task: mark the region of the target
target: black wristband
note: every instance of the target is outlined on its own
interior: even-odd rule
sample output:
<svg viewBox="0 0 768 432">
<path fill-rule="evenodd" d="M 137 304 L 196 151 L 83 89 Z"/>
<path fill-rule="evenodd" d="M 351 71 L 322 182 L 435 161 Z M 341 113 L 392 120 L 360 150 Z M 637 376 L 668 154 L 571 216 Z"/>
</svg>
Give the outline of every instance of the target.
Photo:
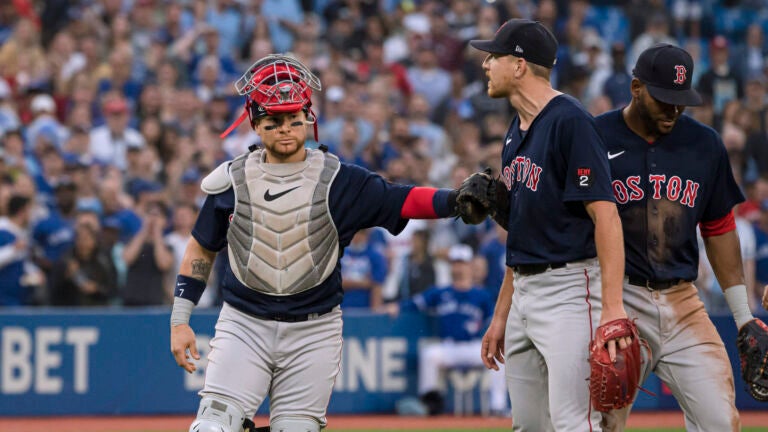
<svg viewBox="0 0 768 432">
<path fill-rule="evenodd" d="M 446 202 L 448 213 L 447 215 L 442 215 L 438 214 L 439 216 L 444 217 L 448 216 L 449 217 L 454 217 L 458 215 L 457 207 L 457 203 L 458 189 L 447 190 L 447 195 Z"/>
<path fill-rule="evenodd" d="M 196 306 L 206 287 L 206 283 L 198 279 L 179 274 L 177 275 L 176 284 L 174 292 L 174 296 L 186 299 L 192 301 Z"/>
</svg>

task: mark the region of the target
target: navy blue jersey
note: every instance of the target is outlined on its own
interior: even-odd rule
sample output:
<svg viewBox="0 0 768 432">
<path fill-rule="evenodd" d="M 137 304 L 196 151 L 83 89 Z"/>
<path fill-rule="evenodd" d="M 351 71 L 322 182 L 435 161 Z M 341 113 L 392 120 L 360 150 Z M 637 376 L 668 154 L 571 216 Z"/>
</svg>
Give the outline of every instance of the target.
<svg viewBox="0 0 768 432">
<path fill-rule="evenodd" d="M 438 319 L 439 338 L 457 341 L 468 341 L 482 338 L 485 329 L 493 314 L 495 303 L 495 299 L 486 291 L 478 287 L 474 287 L 467 291 L 458 290 L 452 286 L 445 287 L 434 287 L 400 303 L 403 311 L 417 310 L 435 315 Z"/>
<path fill-rule="evenodd" d="M 402 206 L 412 187 L 388 183 L 381 177 L 362 168 L 342 163 L 330 188 L 328 206 L 339 237 L 340 258 L 354 235 L 359 230 L 376 226 L 383 227 L 393 234 L 400 233 L 408 221 L 400 217 Z M 221 283 L 223 300 L 240 310 L 257 315 L 265 315 L 272 313 L 299 315 L 322 312 L 340 304 L 343 297 L 339 259 L 332 274 L 319 285 L 303 292 L 288 296 L 273 296 L 257 292 L 240 283 L 228 265 Z M 226 236 L 234 206 L 234 192 L 231 188 L 222 193 L 208 196 L 200 212 L 192 234 L 202 247 L 211 251 L 219 251 L 226 247 Z"/>
<path fill-rule="evenodd" d="M 502 154 L 502 178 L 509 192 L 510 202 L 506 262 L 508 266 L 523 264 L 568 262 L 597 256 L 594 241 L 594 225 L 584 206 L 584 201 L 613 201 L 608 164 L 604 145 L 592 118 L 573 97 L 560 95 L 551 100 L 538 115 L 524 134 L 519 127 L 519 117 L 515 117 L 507 133 Z"/>
<path fill-rule="evenodd" d="M 613 189 L 622 221 L 626 254 L 626 274 L 651 281 L 695 280 L 698 274 L 699 252 L 696 235 L 697 223 L 717 220 L 727 215 L 737 203 L 744 201 L 744 197 L 734 179 L 725 148 L 715 131 L 687 116 L 681 116 L 670 133 L 650 144 L 626 126 L 621 110 L 615 110 L 599 116 L 596 122 L 605 139 L 613 180 Z"/>
</svg>

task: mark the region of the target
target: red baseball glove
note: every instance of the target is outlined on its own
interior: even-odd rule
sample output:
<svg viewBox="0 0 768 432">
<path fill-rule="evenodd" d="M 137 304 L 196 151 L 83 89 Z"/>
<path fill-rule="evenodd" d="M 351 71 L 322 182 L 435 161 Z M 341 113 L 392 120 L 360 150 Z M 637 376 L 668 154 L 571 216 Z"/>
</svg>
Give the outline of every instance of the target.
<svg viewBox="0 0 768 432">
<path fill-rule="evenodd" d="M 602 412 L 607 412 L 613 409 L 619 409 L 631 404 L 639 387 L 642 361 L 640 347 L 641 343 L 647 348 L 647 343 L 640 339 L 636 324 L 628 319 L 618 319 L 607 323 L 599 327 L 596 331 L 595 339 L 590 342 L 590 355 L 589 359 L 591 368 L 590 383 L 590 392 L 593 409 Z M 611 362 L 608 350 L 605 345 L 606 341 L 625 336 L 631 336 L 632 342 L 625 350 L 616 345 L 616 362 Z"/>
</svg>

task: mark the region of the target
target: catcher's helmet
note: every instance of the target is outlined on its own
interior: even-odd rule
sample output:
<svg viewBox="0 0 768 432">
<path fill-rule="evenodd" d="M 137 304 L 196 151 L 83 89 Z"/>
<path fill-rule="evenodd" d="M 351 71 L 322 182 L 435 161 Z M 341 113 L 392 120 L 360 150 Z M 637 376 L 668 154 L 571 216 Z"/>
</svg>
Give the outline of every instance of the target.
<svg viewBox="0 0 768 432">
<path fill-rule="evenodd" d="M 259 118 L 282 113 L 289 113 L 304 110 L 310 118 L 310 122 L 314 122 L 314 115 L 311 110 L 311 100 L 312 90 L 321 90 L 321 84 L 318 78 L 305 66 L 293 57 L 273 54 L 265 57 L 252 65 L 234 85 L 238 93 L 246 97 L 244 113 L 221 135 L 222 138 L 226 136 L 244 120 L 247 114 L 252 124 Z M 315 140 L 317 134 L 315 130 Z"/>
</svg>

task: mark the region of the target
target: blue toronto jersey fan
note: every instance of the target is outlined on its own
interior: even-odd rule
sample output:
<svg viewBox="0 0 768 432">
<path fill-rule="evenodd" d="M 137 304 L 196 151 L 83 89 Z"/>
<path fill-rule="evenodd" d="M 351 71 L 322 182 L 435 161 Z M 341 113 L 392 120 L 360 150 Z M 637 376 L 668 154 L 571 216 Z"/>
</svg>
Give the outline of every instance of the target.
<svg viewBox="0 0 768 432">
<path fill-rule="evenodd" d="M 380 177 L 354 165 L 342 164 L 340 169 L 330 188 L 329 207 L 334 224 L 338 232 L 340 249 L 344 249 L 350 242 L 356 231 L 375 226 L 382 226 L 393 234 L 398 234 L 408 222 L 400 217 L 401 207 L 412 187 L 392 184 Z M 292 295 L 278 297 L 259 293 L 243 285 L 228 266 L 221 285 L 223 300 L 241 310 L 257 315 L 276 313 L 295 315 L 315 313 L 329 309 L 341 303 L 343 297 L 340 266 L 338 262 L 333 273 L 319 285 L 311 289 Z M 205 248 L 212 251 L 220 251 L 226 247 L 226 235 L 234 206 L 234 194 L 231 188 L 224 192 L 208 196 L 201 210 L 192 235 Z M 291 199 L 289 194 L 285 199 Z"/>
<path fill-rule="evenodd" d="M 526 134 L 519 129 L 519 117 L 515 117 L 506 135 L 503 149 L 501 178 L 509 191 L 510 210 L 507 245 L 507 265 L 570 262 L 597 256 L 594 241 L 594 225 L 584 207 L 583 201 L 613 201 L 608 165 L 602 140 L 590 116 L 576 100 L 567 95 L 561 95 L 551 100 L 535 119 Z"/>
<path fill-rule="evenodd" d="M 401 307 L 403 311 L 412 311 L 417 310 L 430 313 L 438 318 L 439 338 L 452 340 L 457 342 L 474 340 L 481 338 L 490 318 L 492 317 L 495 304 L 495 299 L 486 291 L 481 288 L 475 287 L 465 291 L 458 290 L 451 286 L 445 287 L 434 287 L 409 299 L 402 302 Z"/>
<path fill-rule="evenodd" d="M 726 216 L 736 204 L 744 201 L 744 197 L 734 179 L 724 145 L 714 130 L 685 115 L 681 116 L 670 133 L 662 136 L 654 143 L 649 143 L 631 131 L 624 121 L 621 110 L 615 110 L 597 117 L 596 121 L 604 137 L 613 179 L 612 187 L 622 220 L 628 219 L 642 223 L 623 224 L 627 275 L 647 280 L 662 281 L 682 279 L 691 281 L 697 279 L 699 252 L 696 236 L 696 227 L 699 222 L 715 221 Z"/>
</svg>

